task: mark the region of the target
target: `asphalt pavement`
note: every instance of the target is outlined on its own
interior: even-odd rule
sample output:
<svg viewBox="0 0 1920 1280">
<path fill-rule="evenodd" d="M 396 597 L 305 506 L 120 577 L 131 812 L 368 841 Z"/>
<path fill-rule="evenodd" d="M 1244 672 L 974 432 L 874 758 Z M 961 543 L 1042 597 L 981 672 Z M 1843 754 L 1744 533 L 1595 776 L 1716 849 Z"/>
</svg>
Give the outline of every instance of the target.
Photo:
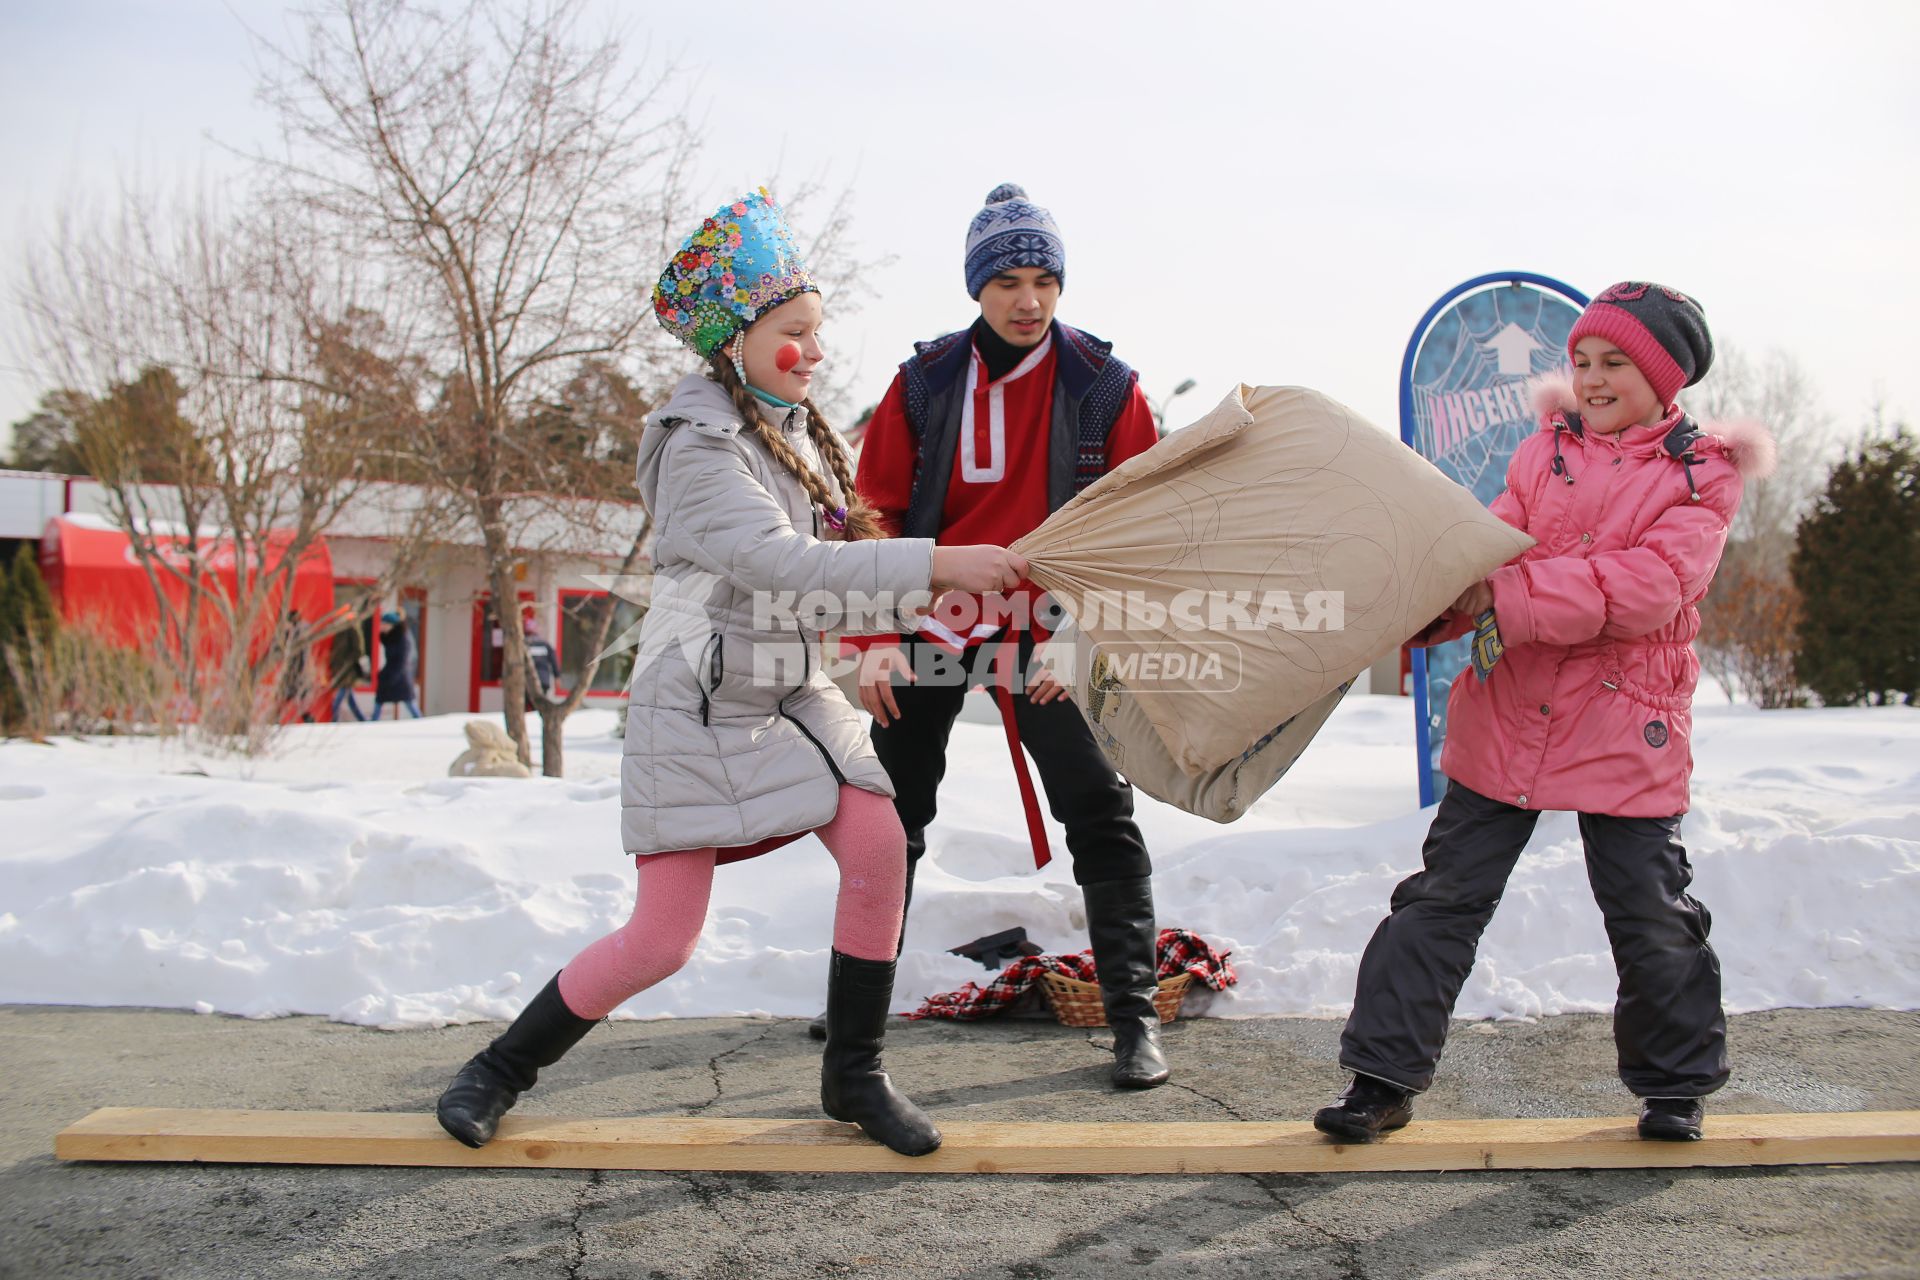
<svg viewBox="0 0 1920 1280">
<path fill-rule="evenodd" d="M 614 1278 L 923 1277 L 1034 1280 L 1056 1277 L 1625 1277 L 1920 1277 L 1920 1165 L 1268 1176 L 882 1176 L 67 1164 L 51 1157 L 53 1133 L 100 1105 L 428 1111 L 446 1079 L 496 1028 L 481 1025 L 386 1033 L 307 1017 L 257 1021 L 156 1010 L 0 1006 L 0 1276 L 36 1280 L 76 1277 Z M 1106 1085 L 1104 1035 L 1032 1020 L 956 1025 L 897 1022 L 887 1061 L 896 1081 L 940 1119 L 1149 1121 L 1303 1119 L 1337 1090 L 1336 1020 L 1194 1020 L 1167 1029 L 1175 1082 L 1148 1094 L 1119 1094 Z M 816 1117 L 818 1049 L 799 1020 L 702 1019 L 608 1024 L 597 1029 L 521 1103 L 527 1110 L 561 1114 Z M 1710 1111 L 1920 1109 L 1920 1013 L 1794 1009 L 1732 1018 L 1733 1080 Z M 1632 1103 L 1614 1077 L 1608 1019 L 1567 1015 L 1529 1023 L 1459 1023 L 1421 1118 L 1630 1114 Z"/>
</svg>

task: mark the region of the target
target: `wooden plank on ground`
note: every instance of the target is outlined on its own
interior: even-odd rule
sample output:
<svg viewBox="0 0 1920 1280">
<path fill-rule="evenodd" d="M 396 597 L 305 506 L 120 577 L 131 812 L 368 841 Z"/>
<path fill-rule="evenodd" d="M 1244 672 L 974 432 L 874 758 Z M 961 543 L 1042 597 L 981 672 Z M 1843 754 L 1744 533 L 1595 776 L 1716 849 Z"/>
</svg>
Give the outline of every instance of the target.
<svg viewBox="0 0 1920 1280">
<path fill-rule="evenodd" d="M 476 1152 L 456 1143 L 427 1114 L 104 1108 L 57 1134 L 54 1154 L 64 1160 L 703 1171 L 955 1173 L 1243 1173 L 1740 1166 L 1920 1161 L 1920 1111 L 1709 1116 L 1704 1140 L 1691 1143 L 1642 1142 L 1626 1117 L 1418 1121 L 1375 1145 L 1337 1145 L 1302 1123 L 1034 1123 L 955 1122 L 943 1124 L 945 1143 L 934 1155 L 910 1160 L 872 1143 L 851 1126 L 823 1120 L 507 1116 L 494 1142 Z"/>
</svg>

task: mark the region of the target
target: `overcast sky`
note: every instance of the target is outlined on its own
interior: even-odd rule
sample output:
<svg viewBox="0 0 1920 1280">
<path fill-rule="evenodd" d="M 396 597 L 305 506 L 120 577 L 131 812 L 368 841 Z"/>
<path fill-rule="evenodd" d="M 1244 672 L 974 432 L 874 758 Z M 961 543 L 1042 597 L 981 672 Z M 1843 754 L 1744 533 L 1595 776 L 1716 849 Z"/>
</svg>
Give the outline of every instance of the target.
<svg viewBox="0 0 1920 1280">
<path fill-rule="evenodd" d="M 1318 4 L 927 6 L 823 3 L 606 4 L 638 52 L 648 38 L 697 67 L 706 127 L 700 179 L 713 204 L 780 171 L 851 183 L 860 249 L 896 257 L 857 316 L 829 319 L 828 339 L 858 405 L 876 400 L 911 341 L 963 326 L 977 313 L 962 284 L 964 227 L 993 185 L 1015 180 L 1056 214 L 1069 251 L 1061 318 L 1113 340 L 1156 399 L 1188 377 L 1200 385 L 1171 415 L 1195 417 L 1236 382 L 1309 384 L 1394 427 L 1399 361 L 1412 326 L 1435 297 L 1466 278 L 1505 268 L 1544 272 L 1590 293 L 1619 278 L 1654 278 L 1700 298 L 1718 339 L 1757 353 L 1777 346 L 1801 361 L 1834 417 L 1851 431 L 1876 399 L 1911 421 L 1920 418 L 1920 252 L 1920 4 L 1892 3 Z M 283 35 L 286 6 L 250 0 L 0 0 L 0 224 L 13 232 L 0 259 L 0 425 L 26 415 L 42 387 L 20 364 L 16 291 L 21 253 L 63 200 L 110 200 L 119 175 L 218 174 L 224 165 L 209 136 L 241 144 L 266 133 L 244 22 Z"/>
</svg>

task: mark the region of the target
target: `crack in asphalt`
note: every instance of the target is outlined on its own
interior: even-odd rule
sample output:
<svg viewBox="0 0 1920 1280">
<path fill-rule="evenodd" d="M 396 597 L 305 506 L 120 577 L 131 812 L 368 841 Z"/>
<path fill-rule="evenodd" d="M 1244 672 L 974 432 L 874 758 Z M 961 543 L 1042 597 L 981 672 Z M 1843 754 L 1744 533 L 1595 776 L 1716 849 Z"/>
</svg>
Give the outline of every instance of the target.
<svg viewBox="0 0 1920 1280">
<path fill-rule="evenodd" d="M 702 1174 L 697 1171 L 685 1171 L 672 1175 L 684 1183 L 692 1199 L 702 1208 L 712 1213 L 723 1224 L 731 1229 L 736 1226 L 720 1208 L 728 1193 L 724 1181 L 718 1185 L 709 1185 L 701 1180 Z"/>
<path fill-rule="evenodd" d="M 735 1225 L 720 1208 L 728 1193 L 724 1181 L 713 1183 L 703 1182 L 700 1171 L 662 1171 L 685 1186 L 690 1197 L 699 1207 L 710 1212 L 731 1230 Z M 721 1064 L 726 1060 L 761 1043 L 781 1027 L 779 1022 L 771 1022 L 760 1031 L 710 1058 L 707 1063 L 715 1091 L 712 1097 L 688 1109 L 688 1115 L 699 1115 L 724 1097 L 724 1084 Z"/>
<path fill-rule="evenodd" d="M 721 1067 L 723 1061 L 760 1043 L 778 1029 L 780 1024 L 771 1022 L 764 1030 L 737 1045 L 709 1059 L 708 1066 L 714 1084 L 714 1096 L 690 1108 L 689 1114 L 698 1115 L 722 1099 L 724 1092 Z"/>
<path fill-rule="evenodd" d="M 1166 1083 L 1171 1087 L 1179 1089 L 1213 1104 L 1219 1107 L 1236 1120 L 1246 1122 L 1252 1119 L 1242 1114 L 1236 1107 L 1222 1099 L 1207 1093 L 1193 1086 L 1177 1080 L 1170 1080 Z"/>
<path fill-rule="evenodd" d="M 1171 1078 L 1162 1087 L 1176 1088 L 1219 1107 L 1234 1119 L 1248 1122 L 1251 1118 L 1242 1114 L 1235 1106 L 1198 1088 L 1179 1079 Z M 1112 1058 L 1112 1050 L 1094 1040 L 1091 1030 L 1082 1042 L 1108 1058 Z"/>
<path fill-rule="evenodd" d="M 1241 1174 L 1265 1194 L 1272 1203 L 1300 1226 L 1324 1239 L 1338 1252 L 1340 1269 L 1338 1280 L 1369 1280 L 1359 1252 L 1359 1245 L 1306 1218 L 1279 1189 L 1269 1185 L 1259 1174 Z"/>
<path fill-rule="evenodd" d="M 1357 1244 L 1304 1217 L 1286 1197 L 1256 1174 L 1241 1174 L 1251 1182 L 1294 1222 L 1325 1240 L 1340 1254 L 1340 1269 L 1338 1280 L 1368 1280 Z M 1236 1120 L 1245 1122 L 1249 1119 L 1230 1103 L 1182 1081 L 1170 1079 L 1165 1087 L 1171 1086 L 1217 1106 Z M 1112 1051 L 1095 1041 L 1091 1030 L 1083 1042 L 1096 1051 L 1110 1056 Z"/>
<path fill-rule="evenodd" d="M 586 1243 L 581 1224 L 591 1192 L 603 1182 L 602 1171 L 591 1170 L 585 1183 L 581 1185 L 569 1224 L 572 1249 L 572 1256 L 567 1265 L 568 1280 L 579 1280 L 586 1260 Z"/>
</svg>

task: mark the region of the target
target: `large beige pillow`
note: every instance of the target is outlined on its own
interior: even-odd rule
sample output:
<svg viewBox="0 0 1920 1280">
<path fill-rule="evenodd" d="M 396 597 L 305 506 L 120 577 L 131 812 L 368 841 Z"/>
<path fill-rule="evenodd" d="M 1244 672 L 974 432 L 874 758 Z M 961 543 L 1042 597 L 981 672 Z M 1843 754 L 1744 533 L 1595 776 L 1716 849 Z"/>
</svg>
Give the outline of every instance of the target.
<svg viewBox="0 0 1920 1280">
<path fill-rule="evenodd" d="M 1095 482 L 1012 547 L 1029 560 L 1031 577 L 1063 605 L 1162 740 L 1175 767 L 1189 775 L 1204 774 L 1240 757 L 1262 737 L 1333 693 L 1435 619 L 1463 590 L 1533 544 L 1399 440 L 1318 392 L 1303 388 L 1240 386 L 1211 413 Z"/>
<path fill-rule="evenodd" d="M 1235 821 L 1286 774 L 1347 692 L 1344 684 L 1284 722 L 1275 725 L 1239 755 L 1214 768 L 1190 774 L 1180 769 L 1127 686 L 1117 678 L 1112 661 L 1103 660 L 1088 639 L 1070 624 L 1041 647 L 1040 656 L 1068 689 L 1102 750 L 1117 771 L 1139 790 L 1189 812 L 1223 824 Z"/>
</svg>

